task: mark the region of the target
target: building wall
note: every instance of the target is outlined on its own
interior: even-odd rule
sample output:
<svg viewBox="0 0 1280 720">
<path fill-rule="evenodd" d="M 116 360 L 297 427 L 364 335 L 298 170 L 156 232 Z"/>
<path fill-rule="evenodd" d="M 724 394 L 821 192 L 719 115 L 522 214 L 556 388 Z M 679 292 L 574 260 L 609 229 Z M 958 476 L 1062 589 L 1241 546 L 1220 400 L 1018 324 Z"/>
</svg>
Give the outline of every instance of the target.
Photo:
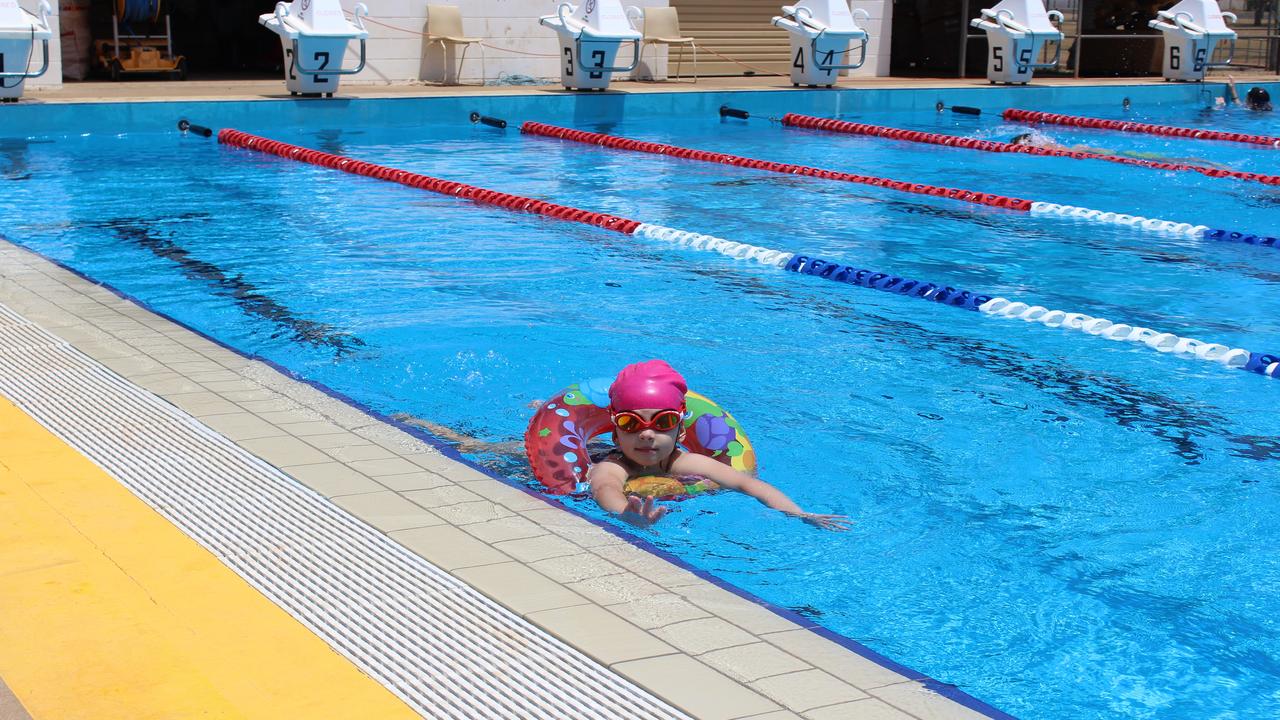
<svg viewBox="0 0 1280 720">
<path fill-rule="evenodd" d="M 459 78 L 466 83 L 480 83 L 482 64 L 485 78 L 493 83 L 515 75 L 558 80 L 561 55 L 556 34 L 538 24 L 538 17 L 553 14 L 560 0 L 433 0 L 437 3 L 461 7 L 464 34 L 482 39 L 489 47 L 469 47 Z M 421 0 L 365 0 L 371 14 L 366 23 L 369 30 L 368 67 L 359 75 L 345 78 L 343 82 L 380 83 L 454 80 L 461 51 L 444 52 L 438 44 L 427 44 L 423 35 L 428 27 L 426 3 Z M 871 35 L 866 66 L 854 73 L 858 76 L 888 75 L 892 0 L 852 0 L 851 7 L 865 9 L 871 17 L 867 28 Z M 666 52 L 660 47 L 647 50 L 637 75 L 664 77 L 666 72 Z M 621 0 L 624 7 L 669 6 L 668 0 Z M 357 60 L 353 44 L 347 55 L 348 66 L 354 66 Z M 732 2 L 726 2 L 726 12 L 732 12 Z M 786 44 L 785 36 L 779 31 L 780 43 Z"/>
<path fill-rule="evenodd" d="M 482 68 L 486 79 L 493 81 L 513 76 L 558 79 L 561 56 L 556 34 L 538 24 L 538 17 L 555 13 L 559 0 L 434 0 L 433 4 L 460 6 L 463 19 L 463 31 L 466 36 L 480 38 L 488 47 L 473 45 L 466 50 L 465 63 L 461 66 L 460 79 L 466 83 L 480 83 Z M 457 46 L 444 51 L 438 43 L 428 43 L 424 36 L 428 28 L 427 3 L 420 0 L 365 0 L 371 16 L 365 21 L 370 34 L 366 71 L 348 78 L 343 82 L 386 83 L 418 80 L 435 82 L 456 79 L 462 52 Z M 624 6 L 668 6 L 667 0 L 624 0 Z M 347 61 L 351 67 L 358 61 L 354 44 L 348 52 Z"/>
<path fill-rule="evenodd" d="M 522 76 L 545 79 L 559 79 L 561 55 L 556 33 L 537 24 L 540 16 L 553 14 L 561 0 L 432 0 L 436 3 L 461 7 L 464 35 L 480 38 L 488 47 L 470 46 L 458 76 L 457 71 L 462 54 L 458 47 L 443 52 L 439 44 L 427 43 L 428 16 L 426 0 L 364 0 L 371 13 L 366 21 L 369 32 L 366 69 L 357 75 L 344 77 L 342 83 L 367 84 L 387 84 L 420 81 L 434 82 L 460 80 L 465 83 L 479 83 L 483 80 L 502 82 Z M 856 76 L 888 76 L 892 0 L 852 0 L 851 7 L 865 9 L 871 17 L 867 29 L 871 35 L 866 66 L 852 74 Z M 50 43 L 51 65 L 45 76 L 28 82 L 30 89 L 62 86 L 60 31 L 53 16 L 54 40 Z M 636 75 L 664 77 L 666 73 L 666 51 L 659 46 L 647 50 Z M 621 0 L 624 7 L 669 6 L 668 0 Z M 351 43 L 343 66 L 354 67 L 358 61 L 358 45 Z M 22 7 L 34 12 L 40 0 L 20 0 Z M 351 0 L 340 0 L 348 12 L 354 4 Z M 257 23 L 257 17 L 246 17 L 245 23 Z M 726 0 L 726 12 L 732 12 L 732 3 Z M 785 36 L 779 31 L 780 41 L 785 44 Z"/>
<path fill-rule="evenodd" d="M 852 0 L 849 7 L 854 10 L 859 9 L 865 10 L 870 16 L 864 27 L 870 37 L 868 45 L 866 62 L 863 67 L 851 72 L 852 76 L 873 77 L 887 77 L 890 73 L 890 62 L 892 15 L 892 0 Z"/>
</svg>

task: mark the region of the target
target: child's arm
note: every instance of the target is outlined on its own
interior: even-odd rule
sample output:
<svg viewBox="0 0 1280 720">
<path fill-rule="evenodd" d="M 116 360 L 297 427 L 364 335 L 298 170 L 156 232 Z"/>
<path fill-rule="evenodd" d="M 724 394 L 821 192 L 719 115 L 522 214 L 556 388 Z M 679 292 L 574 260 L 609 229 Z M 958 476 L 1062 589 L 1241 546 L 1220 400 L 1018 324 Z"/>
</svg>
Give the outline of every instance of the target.
<svg viewBox="0 0 1280 720">
<path fill-rule="evenodd" d="M 587 476 L 593 498 L 602 509 L 620 515 L 623 520 L 638 525 L 647 525 L 656 522 L 668 512 L 667 506 L 655 505 L 654 498 L 647 498 L 642 501 L 639 497 L 626 495 L 624 491 L 627 474 L 623 468 L 612 462 L 601 462 L 591 465 Z"/>
<path fill-rule="evenodd" d="M 681 474 L 694 474 L 707 477 L 721 486 L 743 492 L 769 507 L 799 518 L 824 529 L 840 531 L 848 530 L 850 525 L 846 516 L 818 514 L 804 511 L 781 491 L 763 480 L 739 471 L 709 457 L 693 453 L 683 453 L 673 465 L 672 470 Z"/>
<path fill-rule="evenodd" d="M 447 426 L 404 413 L 393 413 L 390 418 L 408 425 L 424 428 L 437 437 L 448 442 L 454 443 L 459 451 L 465 453 L 489 453 L 520 457 L 524 456 L 524 442 L 516 441 L 494 442 L 486 441 L 460 433 Z"/>
</svg>

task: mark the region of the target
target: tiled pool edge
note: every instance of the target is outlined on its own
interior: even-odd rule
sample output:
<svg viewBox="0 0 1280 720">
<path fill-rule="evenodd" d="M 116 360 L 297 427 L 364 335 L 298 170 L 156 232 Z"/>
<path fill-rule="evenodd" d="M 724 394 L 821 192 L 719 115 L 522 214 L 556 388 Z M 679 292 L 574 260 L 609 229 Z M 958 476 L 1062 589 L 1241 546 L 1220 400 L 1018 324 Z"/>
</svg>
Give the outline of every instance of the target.
<svg viewBox="0 0 1280 720">
<path fill-rule="evenodd" d="M 8 241 L 1 243 L 0 299 L 116 371 L 219 430 L 236 442 L 519 614 L 686 711 L 706 717 L 747 718 L 775 712 L 778 704 L 812 718 L 849 717 L 852 711 L 879 712 L 885 717 L 1009 717 L 949 686 L 910 671 L 845 638 L 691 569 L 659 550 L 574 513 L 461 460 L 454 451 L 424 433 L 402 426 L 318 385 L 297 379 L 287 370 L 244 355 L 145 308 L 128 297 Z M 28 275 L 39 274 L 50 288 L 60 285 L 91 303 L 117 304 L 116 312 L 183 349 L 157 359 L 128 342 L 127 330 L 115 334 L 24 286 L 7 271 L 20 261 Z M 323 461 L 325 450 L 309 440 L 325 424 L 367 441 L 361 445 L 334 446 Z M 226 400 L 174 396 L 233 393 L 236 383 L 257 385 L 273 399 L 244 395 L 248 409 Z M 690 707 L 712 682 L 722 687 L 733 710 Z M 341 458 L 343 448 L 379 447 L 392 457 Z M 343 479 L 307 471 L 307 465 L 344 466 Z M 391 506 L 417 511 L 429 524 L 409 525 Z M 435 545 L 444 541 L 452 530 L 452 549 L 446 558 Z M 267 442 L 272 437 L 291 440 L 283 451 Z M 519 597 L 502 593 L 513 581 L 521 585 Z M 638 569 L 664 578 L 623 577 Z M 191 363 L 218 362 L 216 372 Z M 227 422 L 236 415 L 248 415 L 249 423 Z"/>
</svg>

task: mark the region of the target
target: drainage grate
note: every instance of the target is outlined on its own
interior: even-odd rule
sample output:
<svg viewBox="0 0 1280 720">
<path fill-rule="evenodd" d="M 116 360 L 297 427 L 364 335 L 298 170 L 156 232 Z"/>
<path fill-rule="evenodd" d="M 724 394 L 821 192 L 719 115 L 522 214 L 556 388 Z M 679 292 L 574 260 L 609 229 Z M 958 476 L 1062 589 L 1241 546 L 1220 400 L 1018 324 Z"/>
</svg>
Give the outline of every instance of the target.
<svg viewBox="0 0 1280 720">
<path fill-rule="evenodd" d="M 435 718 L 560 718 L 612 720 L 619 718 L 688 718 L 684 714 L 525 621 L 401 546 L 177 409 L 136 386 L 8 308 L 0 304 L 0 391 L 60 438 L 82 452 L 280 606 L 424 716 Z"/>
</svg>

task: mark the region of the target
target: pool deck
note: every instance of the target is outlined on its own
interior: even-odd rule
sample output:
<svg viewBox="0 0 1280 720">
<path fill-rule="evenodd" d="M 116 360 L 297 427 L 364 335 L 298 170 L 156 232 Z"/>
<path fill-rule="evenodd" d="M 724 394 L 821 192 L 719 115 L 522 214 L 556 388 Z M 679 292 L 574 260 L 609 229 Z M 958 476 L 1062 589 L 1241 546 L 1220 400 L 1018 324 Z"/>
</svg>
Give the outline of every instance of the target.
<svg viewBox="0 0 1280 720">
<path fill-rule="evenodd" d="M 280 80 L 195 80 L 186 82 L 160 81 L 67 83 L 61 89 L 29 91 L 22 102 L 65 103 L 94 102 L 162 102 L 182 100 L 252 100 L 288 98 Z M 486 95 L 524 95 L 532 93 L 569 94 L 559 84 L 532 86 L 494 86 L 415 84 L 359 84 L 344 81 L 337 96 L 355 98 L 448 97 Z M 759 91 L 790 90 L 792 86 L 786 77 L 756 76 L 752 77 L 703 77 L 696 83 L 685 81 L 659 82 L 614 82 L 609 92 L 638 93 L 709 92 L 748 90 Z M 895 78 L 858 78 L 855 82 L 845 78 L 837 89 L 902 89 L 991 87 L 984 79 Z M 1035 78 L 1031 85 L 1038 87 L 1062 87 L 1156 85 L 1167 84 L 1160 78 L 1051 78 Z M 1254 82 L 1276 82 L 1278 75 L 1250 70 L 1232 72 L 1238 86 Z M 1226 74 L 1214 71 L 1204 83 L 1212 89 L 1219 89 L 1226 81 Z"/>
<path fill-rule="evenodd" d="M 548 690 L 548 717 L 585 717 L 575 706 L 597 691 L 635 703 L 614 717 L 921 720 L 1000 716 L 946 687 L 884 663 L 796 617 L 729 590 L 543 498 L 499 481 L 441 452 L 438 446 L 257 360 L 245 357 L 8 241 L 0 241 L 0 519 L 18 518 L 0 540 L 0 719 L 156 717 L 200 711 L 219 717 L 383 717 L 424 714 L 458 701 L 457 717 L 501 716 L 467 709 L 473 691 L 519 717 L 531 688 L 559 682 L 549 669 L 544 683 L 522 676 L 528 657 L 567 658 L 568 694 Z M 28 94 L 29 104 L 285 98 L 278 80 L 77 84 Z M 346 86 L 339 95 L 362 98 L 560 93 L 559 87 Z M 696 83 L 618 83 L 621 93 L 789 89 L 783 78 L 708 78 Z M 465 610 L 399 608 L 400 594 L 427 601 L 456 596 L 490 609 L 478 620 Z M 404 584 L 429 576 L 435 589 L 387 594 L 378 586 L 386 576 L 359 572 L 379 565 L 404 571 Z M 984 81 L 882 79 L 856 83 L 859 88 L 985 87 Z M 1048 80 L 1043 85 L 1160 84 L 1160 79 Z M 395 623 L 362 636 L 362 626 L 421 609 L 411 628 Z M 418 640 L 428 636 L 463 653 L 448 661 Z M 258 497 L 277 493 L 290 517 L 272 516 Z M 236 505 L 224 505 L 221 493 L 241 485 L 256 488 Z M 484 667 L 453 685 L 458 662 Z M 315 597 L 339 594 L 331 605 L 312 607 Z M 280 527 L 298 521 L 296 544 Z M 1276 77 L 1238 74 L 1237 84 Z M 253 564 L 286 555 L 284 565 Z M 387 611 L 360 616 L 368 604 Z"/>
</svg>

